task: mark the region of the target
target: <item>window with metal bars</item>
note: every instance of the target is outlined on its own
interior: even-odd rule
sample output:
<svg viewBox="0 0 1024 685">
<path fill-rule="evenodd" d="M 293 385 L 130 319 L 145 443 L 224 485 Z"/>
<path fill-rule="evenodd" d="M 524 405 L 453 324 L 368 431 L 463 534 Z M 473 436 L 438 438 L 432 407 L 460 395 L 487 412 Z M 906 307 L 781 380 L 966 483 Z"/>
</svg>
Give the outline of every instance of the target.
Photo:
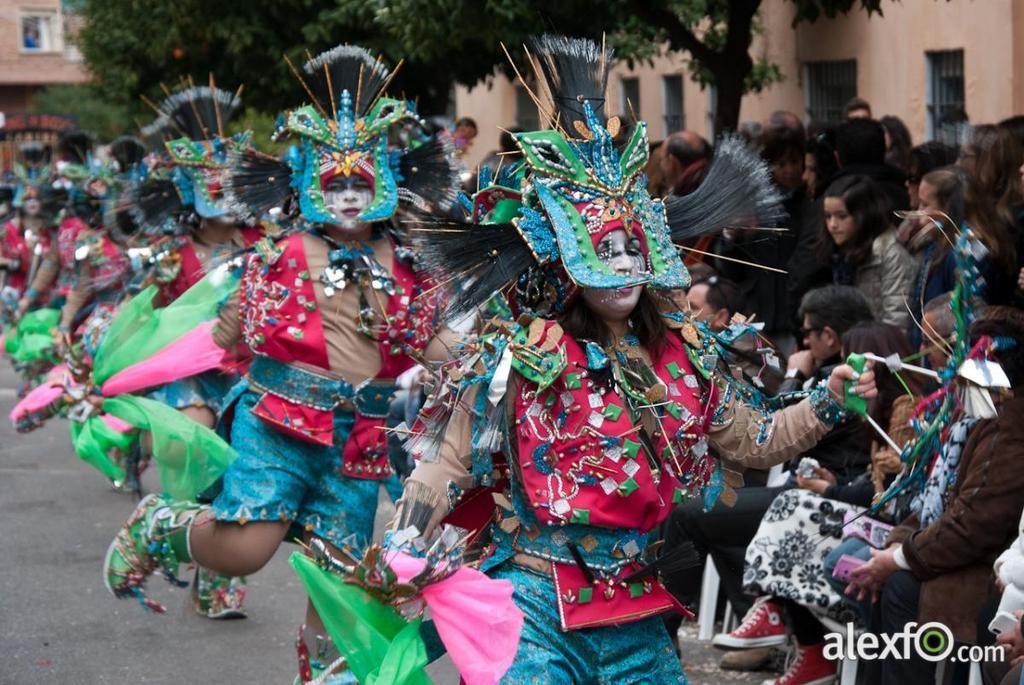
<svg viewBox="0 0 1024 685">
<path fill-rule="evenodd" d="M 958 146 L 967 123 L 965 104 L 964 77 L 964 54 L 962 49 L 940 51 L 926 52 L 927 76 L 927 89 L 926 93 L 928 120 L 927 125 L 928 138 Z"/>
<path fill-rule="evenodd" d="M 681 75 L 667 75 L 662 77 L 663 87 L 663 101 L 664 133 L 666 137 L 672 133 L 683 130 L 685 126 L 683 79 Z"/>
<path fill-rule="evenodd" d="M 844 119 L 844 108 L 847 102 L 857 96 L 857 67 L 856 60 L 806 62 L 804 66 L 805 86 L 805 105 L 811 121 L 822 123 L 840 121 Z"/>
<path fill-rule="evenodd" d="M 515 112 L 516 126 L 525 131 L 537 131 L 540 127 L 540 121 L 538 109 L 532 98 L 524 86 L 520 85 L 515 88 Z"/>
<path fill-rule="evenodd" d="M 639 78 L 635 77 L 623 77 L 620 79 L 621 89 L 620 113 L 628 117 L 640 117 L 640 95 Z"/>
</svg>

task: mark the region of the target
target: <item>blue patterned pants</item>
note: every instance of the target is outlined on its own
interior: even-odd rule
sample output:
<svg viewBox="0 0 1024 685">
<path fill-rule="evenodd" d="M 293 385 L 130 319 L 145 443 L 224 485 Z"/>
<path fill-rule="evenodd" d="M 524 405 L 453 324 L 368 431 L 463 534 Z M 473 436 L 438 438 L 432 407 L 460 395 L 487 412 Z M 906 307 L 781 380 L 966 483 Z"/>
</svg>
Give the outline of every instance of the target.
<svg viewBox="0 0 1024 685">
<path fill-rule="evenodd" d="M 506 562 L 489 573 L 492 577 L 510 580 L 514 586 L 514 600 L 525 616 L 522 636 L 515 660 L 501 682 L 507 685 L 619 685 L 634 684 L 667 685 L 686 685 L 687 681 L 661 616 L 657 616 L 617 626 L 589 628 L 565 632 L 561 631 L 553 580 Z"/>
</svg>

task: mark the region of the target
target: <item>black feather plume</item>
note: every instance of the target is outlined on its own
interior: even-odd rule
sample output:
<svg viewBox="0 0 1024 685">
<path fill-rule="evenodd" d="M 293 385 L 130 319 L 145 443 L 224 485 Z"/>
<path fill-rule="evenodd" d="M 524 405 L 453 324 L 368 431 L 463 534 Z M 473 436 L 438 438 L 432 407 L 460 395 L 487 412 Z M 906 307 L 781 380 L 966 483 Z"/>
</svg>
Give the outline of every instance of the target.
<svg viewBox="0 0 1024 685">
<path fill-rule="evenodd" d="M 391 72 L 381 61 L 375 58 L 366 49 L 356 46 L 343 44 L 322 53 L 305 63 L 303 68 L 306 75 L 306 80 L 316 97 L 321 108 L 326 112 L 335 112 L 343 90 L 348 90 L 352 98 L 354 111 L 357 116 L 363 115 L 378 95 L 390 77 Z"/>
<path fill-rule="evenodd" d="M 585 121 L 583 102 L 588 102 L 599 117 L 603 117 L 609 67 L 614 53 L 610 48 L 603 49 L 591 40 L 546 34 L 529 40 L 528 47 L 536 58 L 543 78 L 553 100 L 554 112 L 561 127 L 572 133 L 574 121 Z"/>
<path fill-rule="evenodd" d="M 117 165 L 117 170 L 121 173 L 125 173 L 142 162 L 146 153 L 145 147 L 140 140 L 132 136 L 121 136 L 110 143 L 109 150 L 111 156 Z"/>
<path fill-rule="evenodd" d="M 425 211 L 431 208 L 448 211 L 457 199 L 460 185 L 460 170 L 455 161 L 454 148 L 450 138 L 435 136 L 425 143 L 404 153 L 400 161 L 400 173 L 403 179 L 400 183 L 399 195 L 420 209 Z"/>
<path fill-rule="evenodd" d="M 780 195 L 773 185 L 767 165 L 741 138 L 730 136 L 722 139 L 716 146 L 715 153 L 707 174 L 696 190 L 685 196 L 668 198 L 665 203 L 667 219 L 673 241 L 679 242 L 704 235 L 713 234 L 732 227 L 776 226 L 785 216 Z"/>
<path fill-rule="evenodd" d="M 182 134 L 174 130 L 169 119 L 165 115 L 161 114 L 154 121 L 140 129 L 140 135 L 145 144 L 148 149 L 162 149 L 167 141 L 178 137 Z"/>
<path fill-rule="evenodd" d="M 59 220 L 61 212 L 70 209 L 70 197 L 68 191 L 64 188 L 47 184 L 40 188 L 37 198 L 40 204 L 39 216 L 44 224 L 49 225 L 53 225 Z"/>
<path fill-rule="evenodd" d="M 129 188 L 126 198 L 132 218 L 136 222 L 149 234 L 168 234 L 177 231 L 179 215 L 185 209 L 174 181 L 166 179 L 148 179 Z"/>
<path fill-rule="evenodd" d="M 281 206 L 291 193 L 291 169 L 286 162 L 252 149 L 248 149 L 243 152 L 233 152 L 229 155 L 228 168 L 223 180 L 225 208 L 232 214 L 248 222 L 256 222 L 271 208 Z"/>
<path fill-rule="evenodd" d="M 209 140 L 219 135 L 221 126 L 225 126 L 241 106 L 241 99 L 237 95 L 221 89 L 204 86 L 193 86 L 173 94 L 165 99 L 160 106 L 160 111 L 169 121 L 176 135 L 183 134 L 193 140 Z"/>
<path fill-rule="evenodd" d="M 57 148 L 59 154 L 63 160 L 71 163 L 83 165 L 87 163 L 89 154 L 92 150 L 92 141 L 88 134 L 81 131 L 70 131 L 62 134 L 59 138 Z"/>
<path fill-rule="evenodd" d="M 536 263 L 528 246 L 512 223 L 482 224 L 438 220 L 421 223 L 410 230 L 411 241 L 423 268 L 444 288 L 447 298 L 446 315 L 457 318 L 467 314 L 486 303 L 494 294 L 512 282 L 528 268 Z"/>
</svg>

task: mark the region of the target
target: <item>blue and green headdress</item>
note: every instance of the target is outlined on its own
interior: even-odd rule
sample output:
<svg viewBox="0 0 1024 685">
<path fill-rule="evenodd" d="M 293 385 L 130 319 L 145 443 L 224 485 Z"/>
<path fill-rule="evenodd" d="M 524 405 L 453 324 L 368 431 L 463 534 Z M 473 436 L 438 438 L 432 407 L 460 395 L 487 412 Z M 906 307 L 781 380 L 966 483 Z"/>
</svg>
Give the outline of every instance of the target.
<svg viewBox="0 0 1024 685">
<path fill-rule="evenodd" d="M 737 140 L 723 140 L 704 184 L 691 195 L 665 202 L 650 197 L 644 171 L 650 155 L 646 124 L 641 121 L 629 128 L 618 117 L 604 118 L 604 103 L 612 51 L 589 40 L 547 35 L 530 41 L 529 45 L 536 75 L 550 96 L 549 105 L 541 107 L 550 120 L 551 128 L 513 135 L 523 159 L 517 215 L 510 218 L 508 207 L 491 221 L 476 219 L 456 226 L 447 220 L 439 221 L 435 231 L 423 230 L 418 236 L 424 263 L 451 287 L 449 306 L 452 314 L 463 314 L 501 291 L 514 307 L 544 315 L 564 309 L 578 288 L 618 288 L 642 285 L 660 289 L 686 288 L 690 277 L 673 242 L 739 224 L 739 218 L 763 222 L 775 214 L 778 201 L 762 162 Z M 646 261 L 638 276 L 617 273 L 597 256 L 600 240 L 616 229 L 639 241 Z M 484 187 L 476 195 L 492 195 L 496 189 Z M 500 189 L 506 199 L 513 196 L 508 187 Z"/>
<path fill-rule="evenodd" d="M 171 163 L 175 165 L 174 179 L 185 205 L 194 208 L 195 213 L 204 218 L 225 217 L 228 213 L 222 201 L 222 177 L 231 151 L 247 147 L 250 136 L 248 132 L 229 137 L 224 135 L 224 126 L 242 106 L 240 96 L 212 86 L 193 86 L 169 96 L 160 106 L 161 114 L 167 118 L 172 129 L 184 134 L 165 143 Z"/>
<path fill-rule="evenodd" d="M 189 217 L 218 218 L 230 216 L 224 200 L 223 179 L 230 155 L 249 147 L 251 134 L 243 132 L 228 136 L 225 127 L 241 107 L 241 88 L 234 93 L 218 88 L 212 83 L 208 86 L 190 86 L 168 96 L 159 106 L 157 119 L 141 131 L 143 138 L 163 148 L 159 156 L 162 160 L 146 173 L 131 193 L 133 218 L 150 233 L 178 233 L 187 225 Z"/>
<path fill-rule="evenodd" d="M 228 184 L 233 209 L 244 216 L 257 217 L 292 198 L 304 220 L 311 224 L 338 222 L 325 206 L 323 194 L 326 185 L 336 176 L 359 176 L 373 188 L 373 201 L 355 218 L 365 223 L 389 219 L 404 200 L 420 208 L 450 206 L 457 190 L 457 172 L 446 141 L 414 135 L 422 125 L 411 102 L 384 96 L 384 90 L 395 73 L 361 47 L 342 44 L 306 62 L 300 80 L 314 102 L 292 110 L 278 118 L 274 140 L 294 139 L 296 143 L 281 160 L 251 151 L 235 156 Z M 408 134 L 398 142 L 396 133 Z"/>
</svg>

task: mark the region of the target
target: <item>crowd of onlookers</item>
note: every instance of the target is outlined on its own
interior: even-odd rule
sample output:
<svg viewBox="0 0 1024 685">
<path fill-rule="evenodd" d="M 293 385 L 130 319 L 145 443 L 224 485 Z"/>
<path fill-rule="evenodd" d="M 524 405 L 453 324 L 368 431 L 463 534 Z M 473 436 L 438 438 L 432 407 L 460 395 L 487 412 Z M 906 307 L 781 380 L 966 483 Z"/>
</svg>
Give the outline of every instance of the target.
<svg viewBox="0 0 1024 685">
<path fill-rule="evenodd" d="M 787 213 L 781 225 L 728 230 L 719 238 L 685 246 L 694 284 L 687 295 L 693 314 L 720 331 L 738 314 L 762 325 L 762 336 L 774 346 L 779 364 L 752 364 L 747 378 L 769 395 L 796 396 L 853 353 L 893 355 L 931 369 L 943 369 L 956 326 L 949 302 L 957 282 L 956 241 L 966 225 L 985 248 L 979 252 L 980 287 L 969 336 L 1024 341 L 1024 191 L 1024 116 L 969 129 L 959 148 L 935 141 L 914 145 L 906 126 L 895 116 L 873 117 L 869 103 L 859 99 L 850 102 L 843 123 L 809 129 L 791 112 L 776 112 L 765 122 L 740 128 L 768 164 Z M 909 622 L 942 621 L 957 644 L 987 645 L 998 638 L 988 627 L 999 610 L 1006 662 L 985 664 L 988 682 L 1019 682 L 1024 649 L 1020 620 L 1024 602 L 1024 539 L 1016 540 L 1024 501 L 1024 401 L 1009 393 L 998 399 L 998 416 L 980 419 L 965 412 L 950 419 L 921 485 L 864 517 L 904 466 L 897 451 L 863 420 L 841 421 L 820 443 L 775 475 L 749 471 L 731 506 L 720 503 L 706 512 L 699 501 L 679 507 L 665 526 L 665 549 L 692 543 L 702 560 L 713 559 L 725 598 L 742 620 L 713 638 L 723 650 L 722 669 L 776 670 L 777 685 L 833 683 L 838 663 L 825 657 L 826 634 L 850 623 L 876 633 L 897 633 Z M 686 194 L 699 184 L 713 158 L 713 144 L 686 130 L 671 136 L 656 149 L 649 167 L 652 195 Z M 895 374 L 883 365 L 876 366 L 879 392 L 868 413 L 900 447 L 915 437 L 909 421 L 920 400 L 936 388 L 927 375 Z M 861 683 L 935 683 L 936 662 L 890 658 L 861 665 Z M 697 605 L 704 567 L 698 566 L 671 574 L 666 582 L 683 603 Z M 1001 347 L 995 356 L 1015 388 L 1024 378 L 1024 347 Z M 946 681 L 967 682 L 968 664 L 950 664 Z M 998 607 L 1005 587 L 1022 589 Z"/>
</svg>

